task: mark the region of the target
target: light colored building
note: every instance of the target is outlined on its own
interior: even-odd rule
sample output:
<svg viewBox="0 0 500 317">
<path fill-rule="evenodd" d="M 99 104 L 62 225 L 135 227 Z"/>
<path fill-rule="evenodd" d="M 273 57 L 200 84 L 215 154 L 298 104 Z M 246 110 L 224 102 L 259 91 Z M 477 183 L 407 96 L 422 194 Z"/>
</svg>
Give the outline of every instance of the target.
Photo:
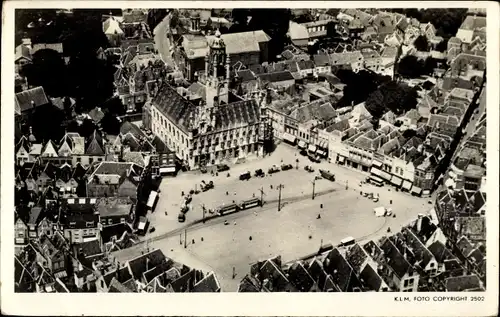
<svg viewBox="0 0 500 317">
<path fill-rule="evenodd" d="M 261 115 L 261 110 L 257 100 L 253 99 L 234 102 L 230 101 L 229 83 L 231 79 L 230 60 L 226 50 L 225 40 L 218 31 L 209 45 L 209 53 L 205 59 L 205 72 L 206 76 L 205 91 L 206 102 L 200 105 L 196 105 L 183 97 L 172 87 L 165 83 L 151 103 L 151 119 L 152 131 L 172 149 L 183 163 L 190 168 L 195 168 L 203 165 L 234 161 L 250 155 L 263 156 L 265 144 L 272 136 L 267 124 L 261 123 L 266 118 Z"/>
</svg>

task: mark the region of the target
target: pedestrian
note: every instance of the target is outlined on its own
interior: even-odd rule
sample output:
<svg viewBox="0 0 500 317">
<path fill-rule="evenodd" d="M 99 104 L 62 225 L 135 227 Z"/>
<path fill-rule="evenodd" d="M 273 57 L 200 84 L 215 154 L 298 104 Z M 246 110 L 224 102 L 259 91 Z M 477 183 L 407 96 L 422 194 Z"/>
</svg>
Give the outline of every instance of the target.
<svg viewBox="0 0 500 317">
<path fill-rule="evenodd" d="M 236 221 L 235 220 L 234 225 L 236 225 Z"/>
<path fill-rule="evenodd" d="M 270 185 L 270 189 L 273 189 L 273 185 L 271 183 Z"/>
<path fill-rule="evenodd" d="M 317 219 L 321 219 L 321 215 L 319 214 L 318 213 Z"/>
<path fill-rule="evenodd" d="M 226 193 L 227 196 L 229 194 L 227 190 Z"/>
<path fill-rule="evenodd" d="M 235 190 L 234 195 L 236 195 L 236 191 Z"/>
<path fill-rule="evenodd" d="M 255 198 L 255 193 L 253 193 L 253 198 Z"/>
</svg>

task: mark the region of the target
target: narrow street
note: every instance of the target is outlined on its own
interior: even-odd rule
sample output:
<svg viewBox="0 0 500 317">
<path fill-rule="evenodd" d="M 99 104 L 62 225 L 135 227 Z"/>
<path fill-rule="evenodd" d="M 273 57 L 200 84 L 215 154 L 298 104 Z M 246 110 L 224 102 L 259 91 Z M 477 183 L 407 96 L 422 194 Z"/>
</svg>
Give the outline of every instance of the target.
<svg viewBox="0 0 500 317">
<path fill-rule="evenodd" d="M 163 62 L 168 65 L 173 66 L 175 64 L 169 53 L 171 44 L 167 36 L 167 30 L 169 29 L 170 19 L 170 13 L 163 20 L 163 21 L 158 24 L 154 31 L 154 38 L 155 46 L 159 53 Z"/>
</svg>

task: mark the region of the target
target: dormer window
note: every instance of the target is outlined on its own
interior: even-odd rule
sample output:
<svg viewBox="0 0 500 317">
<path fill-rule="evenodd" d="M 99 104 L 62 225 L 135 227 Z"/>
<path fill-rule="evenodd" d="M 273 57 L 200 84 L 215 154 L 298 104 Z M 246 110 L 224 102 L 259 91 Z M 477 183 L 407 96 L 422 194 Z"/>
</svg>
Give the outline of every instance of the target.
<svg viewBox="0 0 500 317">
<path fill-rule="evenodd" d="M 87 228 L 91 228 L 94 227 L 94 222 L 86 222 L 86 226 Z"/>
</svg>

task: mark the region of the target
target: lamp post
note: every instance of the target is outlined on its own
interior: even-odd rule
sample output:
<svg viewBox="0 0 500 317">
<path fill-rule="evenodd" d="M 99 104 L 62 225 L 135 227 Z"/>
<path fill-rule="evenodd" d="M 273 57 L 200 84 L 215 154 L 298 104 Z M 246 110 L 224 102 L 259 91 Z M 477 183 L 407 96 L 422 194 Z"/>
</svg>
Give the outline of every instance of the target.
<svg viewBox="0 0 500 317">
<path fill-rule="evenodd" d="M 278 187 L 279 191 L 278 207 L 278 212 L 281 211 L 281 189 L 284 187 L 281 183 Z"/>
<path fill-rule="evenodd" d="M 315 198 L 315 188 L 316 178 L 314 178 L 311 182 L 313 186 L 312 189 L 312 200 L 316 199 Z"/>
</svg>

